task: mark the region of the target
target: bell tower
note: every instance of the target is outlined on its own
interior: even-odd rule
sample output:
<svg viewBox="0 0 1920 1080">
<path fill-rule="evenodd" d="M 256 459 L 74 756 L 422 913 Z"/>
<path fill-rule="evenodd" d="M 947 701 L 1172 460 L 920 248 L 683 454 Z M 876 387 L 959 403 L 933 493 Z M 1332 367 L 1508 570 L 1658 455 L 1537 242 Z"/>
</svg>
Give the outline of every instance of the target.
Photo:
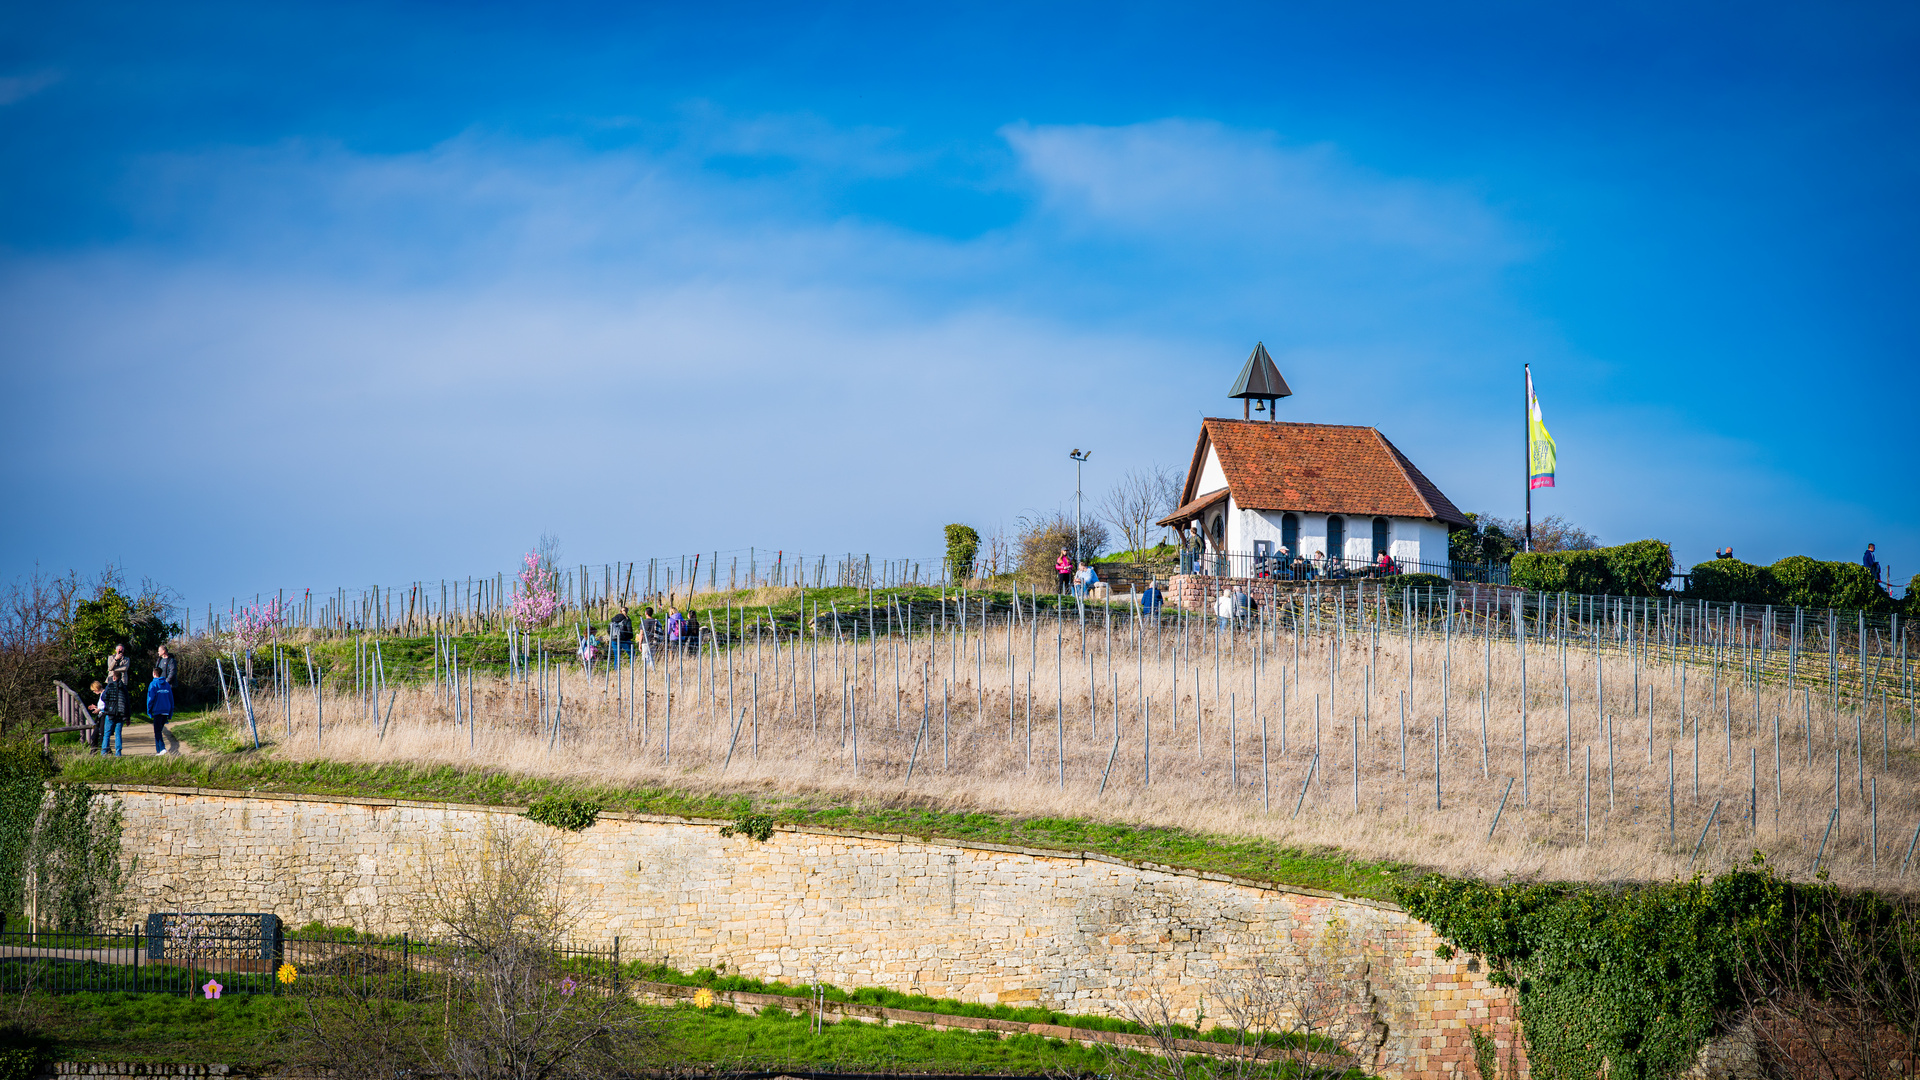
<svg viewBox="0 0 1920 1080">
<path fill-rule="evenodd" d="M 1291 391 L 1262 343 L 1256 343 L 1228 396 L 1243 400 L 1243 419 L 1251 419 L 1250 413 L 1256 409 L 1265 413 L 1269 421 L 1275 419 L 1275 403 L 1279 397 L 1291 396 Z"/>
</svg>

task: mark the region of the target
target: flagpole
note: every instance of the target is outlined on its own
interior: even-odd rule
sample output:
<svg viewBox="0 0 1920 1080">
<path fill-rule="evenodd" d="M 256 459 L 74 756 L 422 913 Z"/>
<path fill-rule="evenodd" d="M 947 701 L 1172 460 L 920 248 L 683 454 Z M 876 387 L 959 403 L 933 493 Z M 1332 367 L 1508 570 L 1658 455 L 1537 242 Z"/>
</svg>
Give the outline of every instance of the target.
<svg viewBox="0 0 1920 1080">
<path fill-rule="evenodd" d="M 1524 549 L 1530 552 L 1532 535 L 1531 522 L 1531 493 L 1532 487 L 1531 464 L 1531 406 L 1530 365 L 1523 365 L 1523 474 L 1526 484 Z"/>
</svg>

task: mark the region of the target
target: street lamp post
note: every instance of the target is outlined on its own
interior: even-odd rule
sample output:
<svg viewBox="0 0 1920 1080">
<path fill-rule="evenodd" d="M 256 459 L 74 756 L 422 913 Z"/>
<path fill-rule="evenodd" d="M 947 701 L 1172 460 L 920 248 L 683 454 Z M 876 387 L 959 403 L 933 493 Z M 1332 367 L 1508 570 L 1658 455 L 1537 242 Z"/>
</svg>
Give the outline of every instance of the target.
<svg viewBox="0 0 1920 1080">
<path fill-rule="evenodd" d="M 1073 449 L 1069 455 L 1076 463 L 1076 489 L 1075 562 L 1084 561 L 1084 553 L 1082 545 L 1082 493 L 1081 478 L 1082 468 L 1092 452 Z"/>
</svg>

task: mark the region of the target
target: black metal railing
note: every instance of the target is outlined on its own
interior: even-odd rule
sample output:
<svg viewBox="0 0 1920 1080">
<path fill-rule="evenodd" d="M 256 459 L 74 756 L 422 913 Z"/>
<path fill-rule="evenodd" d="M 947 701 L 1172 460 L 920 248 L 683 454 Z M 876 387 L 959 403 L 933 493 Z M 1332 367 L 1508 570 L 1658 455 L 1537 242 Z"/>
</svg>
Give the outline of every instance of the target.
<svg viewBox="0 0 1920 1080">
<path fill-rule="evenodd" d="M 147 925 L 124 931 L 49 932 L 9 931 L 0 934 L 0 991 L 173 993 L 198 997 L 234 994 L 284 994 L 296 990 L 340 991 L 350 989 L 379 996 L 408 997 L 469 966 L 474 950 L 423 940 L 405 934 L 376 937 L 341 933 L 283 934 L 273 916 L 221 916 L 205 919 L 170 915 L 153 917 Z M 597 979 L 616 977 L 622 969 L 617 938 L 611 945 L 569 945 L 552 950 L 558 977 Z M 149 929 L 159 919 L 167 920 L 157 935 Z"/>
<path fill-rule="evenodd" d="M 1408 574 L 1428 574 L 1459 582 L 1507 584 L 1509 571 L 1507 564 L 1458 561 L 1428 561 L 1397 559 L 1354 559 L 1273 552 L 1194 551 L 1190 549 L 1180 552 L 1180 573 L 1222 577 L 1295 581 L 1385 579 Z"/>
</svg>

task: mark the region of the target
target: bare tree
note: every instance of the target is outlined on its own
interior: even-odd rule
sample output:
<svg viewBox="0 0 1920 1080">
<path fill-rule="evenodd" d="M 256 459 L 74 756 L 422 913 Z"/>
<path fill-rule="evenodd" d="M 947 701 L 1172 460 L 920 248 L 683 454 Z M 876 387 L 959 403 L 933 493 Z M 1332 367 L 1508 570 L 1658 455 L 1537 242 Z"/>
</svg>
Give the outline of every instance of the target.
<svg viewBox="0 0 1920 1080">
<path fill-rule="evenodd" d="M 440 1050 L 428 1056 L 440 1073 L 465 1080 L 559 1080 L 610 1075 L 626 1071 L 655 1054 L 665 1031 L 661 1012 L 635 1003 L 619 972 L 568 970 L 559 952 L 580 914 L 561 891 L 562 856 L 558 843 L 527 828 L 495 827 L 455 851 L 436 867 L 424 909 L 438 938 L 456 950 L 447 990 L 450 1018 Z"/>
<path fill-rule="evenodd" d="M 1741 981 L 1745 1020 L 1743 1035 L 1751 1038 L 1764 1069 L 1773 1076 L 1846 1080 L 1915 1075 L 1920 1066 L 1920 908 L 1911 900 L 1891 901 L 1872 894 L 1830 893 L 1800 896 L 1782 929 L 1754 941 Z"/>
<path fill-rule="evenodd" d="M 1130 1054 L 1118 1048 L 1108 1049 L 1110 1074 L 1120 1080 L 1195 1080 L 1196 1073 L 1211 1080 L 1246 1080 L 1271 1074 L 1277 1062 L 1292 1065 L 1287 1075 L 1298 1077 L 1339 1076 L 1377 1050 L 1383 1029 L 1378 1020 L 1364 961 L 1359 959 L 1344 925 L 1335 919 L 1298 956 L 1260 956 L 1245 968 L 1223 974 L 1212 983 L 1207 998 L 1218 1011 L 1219 1026 L 1205 1054 L 1195 1054 L 1192 1029 L 1175 1021 L 1167 1000 L 1157 993 L 1119 1002 L 1113 1011 L 1140 1027 L 1155 1044 L 1152 1054 Z"/>
<path fill-rule="evenodd" d="M 37 571 L 32 576 L 15 580 L 0 597 L 0 734 L 52 712 L 54 700 L 52 681 L 64 675 L 72 660 L 62 634 L 75 600 L 84 586 L 76 574 L 49 576 Z"/>
<path fill-rule="evenodd" d="M 1127 550 L 1138 551 L 1149 546 L 1159 527 L 1155 523 L 1175 508 L 1181 476 L 1176 470 L 1164 466 L 1154 465 L 1128 470 L 1096 505 L 1097 515 L 1120 533 Z"/>
<path fill-rule="evenodd" d="M 1535 519 L 1532 528 L 1532 551 L 1539 553 L 1585 550 L 1593 550 L 1601 546 L 1597 537 L 1558 514 Z M 1485 514 L 1475 515 L 1476 525 L 1480 530 L 1498 530 L 1503 538 L 1510 538 L 1515 545 L 1521 543 L 1527 532 L 1523 519 L 1505 519 Z"/>
<path fill-rule="evenodd" d="M 977 573 L 982 577 L 992 578 L 1013 572 L 1014 564 L 1012 553 L 1012 542 L 1003 523 L 996 523 L 982 538 L 980 551 L 976 558 Z"/>
<path fill-rule="evenodd" d="M 407 1080 L 425 1073 L 435 1017 L 424 1002 L 412 1000 L 386 979 L 344 978 L 323 987 L 324 974 L 304 973 L 294 984 L 300 1007 L 288 1023 L 290 1066 L 338 1080 Z"/>
<path fill-rule="evenodd" d="M 1223 978 L 1212 993 L 1226 1025 L 1243 1030 L 1283 1031 L 1289 1033 L 1280 1048 L 1303 1077 L 1328 1053 L 1363 1058 L 1374 1048 L 1368 1044 L 1377 1029 L 1372 997 L 1364 977 L 1364 963 L 1345 954 L 1345 936 L 1336 934 L 1338 942 L 1316 941 L 1304 957 L 1256 960 L 1249 968 Z"/>
</svg>

